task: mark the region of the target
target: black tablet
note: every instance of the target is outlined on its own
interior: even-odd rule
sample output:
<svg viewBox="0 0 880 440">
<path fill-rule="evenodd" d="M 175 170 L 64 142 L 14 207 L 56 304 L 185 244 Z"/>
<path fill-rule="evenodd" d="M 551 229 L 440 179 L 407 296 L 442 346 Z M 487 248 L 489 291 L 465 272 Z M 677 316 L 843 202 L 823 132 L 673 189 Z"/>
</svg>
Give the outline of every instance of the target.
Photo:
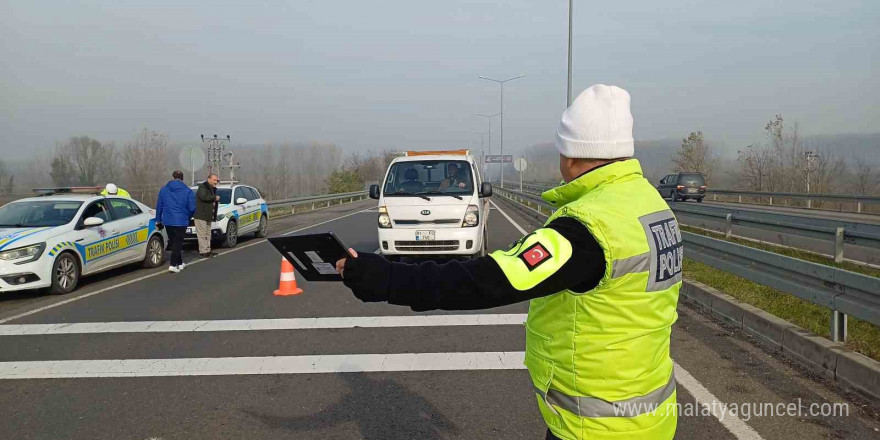
<svg viewBox="0 0 880 440">
<path fill-rule="evenodd" d="M 342 281 L 342 277 L 336 272 L 335 264 L 339 259 L 350 257 L 347 247 L 332 233 L 324 233 L 271 237 L 267 239 L 294 267 L 301 276 L 309 281 Z"/>
</svg>

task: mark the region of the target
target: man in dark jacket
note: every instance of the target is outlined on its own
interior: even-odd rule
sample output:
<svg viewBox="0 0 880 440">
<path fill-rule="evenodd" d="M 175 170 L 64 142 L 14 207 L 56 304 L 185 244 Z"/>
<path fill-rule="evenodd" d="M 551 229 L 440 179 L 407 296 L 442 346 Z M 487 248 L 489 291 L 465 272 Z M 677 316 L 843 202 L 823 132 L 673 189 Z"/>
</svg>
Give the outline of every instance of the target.
<svg viewBox="0 0 880 440">
<path fill-rule="evenodd" d="M 166 227 L 169 238 L 171 250 L 171 257 L 169 271 L 177 273 L 185 267 L 181 254 L 186 228 L 189 224 L 189 221 L 196 209 L 195 194 L 183 181 L 184 176 L 182 171 L 177 170 L 172 173 L 173 179 L 166 184 L 159 192 L 156 213 L 157 227 Z"/>
<path fill-rule="evenodd" d="M 216 187 L 219 181 L 218 176 L 214 174 L 210 174 L 206 180 L 199 186 L 196 195 L 196 210 L 193 217 L 199 246 L 199 255 L 203 258 L 213 257 L 218 254 L 211 251 L 211 223 L 216 220 L 217 204 L 220 198 L 216 194 Z"/>
</svg>

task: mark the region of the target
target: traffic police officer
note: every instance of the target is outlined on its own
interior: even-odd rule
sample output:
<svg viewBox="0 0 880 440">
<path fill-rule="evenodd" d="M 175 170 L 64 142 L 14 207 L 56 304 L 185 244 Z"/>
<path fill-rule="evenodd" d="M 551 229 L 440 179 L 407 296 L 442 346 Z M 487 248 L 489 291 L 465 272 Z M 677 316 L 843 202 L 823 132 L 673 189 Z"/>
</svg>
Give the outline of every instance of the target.
<svg viewBox="0 0 880 440">
<path fill-rule="evenodd" d="M 598 84 L 586 89 L 564 113 L 557 129 L 556 145 L 560 155 L 560 169 L 566 183 L 541 195 L 557 208 L 543 227 L 521 238 L 506 250 L 465 262 L 406 264 L 389 262 L 377 254 L 362 254 L 336 262 L 345 284 L 363 301 L 380 301 L 409 306 L 415 311 L 487 308 L 531 300 L 526 326 L 525 365 L 529 370 L 541 415 L 548 426 L 547 439 L 671 439 L 677 424 L 675 380 L 669 350 L 671 327 L 677 318 L 676 307 L 681 281 L 682 244 L 676 219 L 654 187 L 644 178 L 639 163 L 635 158 L 629 93 L 618 87 Z"/>
<path fill-rule="evenodd" d="M 130 198 L 130 194 L 126 190 L 119 188 L 113 183 L 108 183 L 105 188 L 100 194 L 104 196 L 108 196 L 108 195 L 125 197 Z"/>
</svg>

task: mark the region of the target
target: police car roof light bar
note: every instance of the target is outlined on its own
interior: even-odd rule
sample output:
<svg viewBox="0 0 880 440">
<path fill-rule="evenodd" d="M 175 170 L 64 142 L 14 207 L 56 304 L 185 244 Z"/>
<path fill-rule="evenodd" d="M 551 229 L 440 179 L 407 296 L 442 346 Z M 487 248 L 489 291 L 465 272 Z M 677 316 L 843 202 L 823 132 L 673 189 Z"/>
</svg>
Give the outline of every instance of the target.
<svg viewBox="0 0 880 440">
<path fill-rule="evenodd" d="M 34 188 L 32 191 L 40 196 L 45 196 L 57 194 L 99 194 L 105 187 L 95 186 L 93 187 L 61 187 L 39 188 Z"/>
</svg>

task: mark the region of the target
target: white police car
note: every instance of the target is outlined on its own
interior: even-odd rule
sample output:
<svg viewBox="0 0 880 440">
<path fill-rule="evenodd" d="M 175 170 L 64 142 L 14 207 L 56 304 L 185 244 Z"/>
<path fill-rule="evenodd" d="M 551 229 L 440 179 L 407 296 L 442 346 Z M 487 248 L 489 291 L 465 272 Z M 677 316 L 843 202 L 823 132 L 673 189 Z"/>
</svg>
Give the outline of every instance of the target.
<svg viewBox="0 0 880 440">
<path fill-rule="evenodd" d="M 45 195 L 13 201 L 0 207 L 0 293 L 27 289 L 46 288 L 53 294 L 67 294 L 75 289 L 81 277 L 124 265 L 139 262 L 149 269 L 163 265 L 166 234 L 155 227 L 155 211 L 142 203 L 123 197 L 108 197 L 82 192 L 97 192 L 102 188 L 54 188 L 46 190 Z"/>
<path fill-rule="evenodd" d="M 266 237 L 268 232 L 268 206 L 257 189 L 250 186 L 233 183 L 222 183 L 217 186 L 217 194 L 220 198 L 218 205 L 216 221 L 212 223 L 211 230 L 212 241 L 221 241 L 225 247 L 234 247 L 242 235 L 252 233 L 257 237 Z M 190 224 L 186 231 L 185 240 L 197 240 L 194 221 L 190 219 Z M 193 192 L 197 191 L 199 187 L 193 186 Z"/>
</svg>

